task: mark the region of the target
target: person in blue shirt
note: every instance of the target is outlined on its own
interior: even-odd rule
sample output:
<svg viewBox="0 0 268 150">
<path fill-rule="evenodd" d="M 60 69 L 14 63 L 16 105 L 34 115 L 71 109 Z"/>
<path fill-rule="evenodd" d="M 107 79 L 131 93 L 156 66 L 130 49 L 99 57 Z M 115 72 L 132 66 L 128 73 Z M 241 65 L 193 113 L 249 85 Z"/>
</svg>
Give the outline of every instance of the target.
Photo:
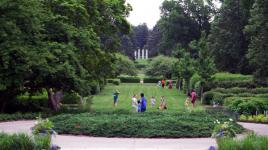
<svg viewBox="0 0 268 150">
<path fill-rule="evenodd" d="M 146 107 L 147 103 L 145 96 L 144 98 L 144 93 L 141 93 L 141 112 L 145 112 L 146 111 Z"/>
<path fill-rule="evenodd" d="M 113 94 L 114 100 L 114 107 L 116 107 L 118 103 L 118 97 L 120 93 L 117 89 Z"/>
</svg>

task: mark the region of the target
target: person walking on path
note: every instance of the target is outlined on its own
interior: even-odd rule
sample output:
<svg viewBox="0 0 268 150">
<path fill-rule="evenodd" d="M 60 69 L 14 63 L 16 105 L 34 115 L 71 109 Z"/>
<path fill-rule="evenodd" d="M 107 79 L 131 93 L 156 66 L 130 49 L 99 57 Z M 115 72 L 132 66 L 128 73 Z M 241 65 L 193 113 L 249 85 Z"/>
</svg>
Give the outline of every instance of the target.
<svg viewBox="0 0 268 150">
<path fill-rule="evenodd" d="M 144 93 L 141 93 L 141 112 L 145 112 L 146 110 L 147 101 L 145 97 L 144 98 Z"/>
<path fill-rule="evenodd" d="M 138 111 L 138 103 L 136 95 L 134 94 L 132 98 L 132 108 L 133 110 L 131 111 L 136 112 Z"/>
<path fill-rule="evenodd" d="M 162 88 L 164 88 L 166 83 L 164 79 L 160 82 L 162 83 Z"/>
<path fill-rule="evenodd" d="M 116 107 L 118 103 L 118 98 L 120 93 L 117 89 L 113 94 L 114 102 L 114 107 Z"/>
<path fill-rule="evenodd" d="M 195 103 L 197 98 L 197 95 L 194 89 L 193 89 L 191 93 L 191 101 L 193 105 L 193 107 L 195 107 Z"/>
</svg>

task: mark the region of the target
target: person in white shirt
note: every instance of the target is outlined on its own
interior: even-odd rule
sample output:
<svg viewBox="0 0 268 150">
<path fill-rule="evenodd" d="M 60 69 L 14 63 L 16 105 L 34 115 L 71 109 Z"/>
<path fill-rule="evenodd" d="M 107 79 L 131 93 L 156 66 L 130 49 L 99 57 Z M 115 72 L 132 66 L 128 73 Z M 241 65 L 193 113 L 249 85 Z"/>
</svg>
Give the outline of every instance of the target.
<svg viewBox="0 0 268 150">
<path fill-rule="evenodd" d="M 132 110 L 133 112 L 137 112 L 138 108 L 137 96 L 135 95 L 133 95 L 132 100 Z"/>
</svg>

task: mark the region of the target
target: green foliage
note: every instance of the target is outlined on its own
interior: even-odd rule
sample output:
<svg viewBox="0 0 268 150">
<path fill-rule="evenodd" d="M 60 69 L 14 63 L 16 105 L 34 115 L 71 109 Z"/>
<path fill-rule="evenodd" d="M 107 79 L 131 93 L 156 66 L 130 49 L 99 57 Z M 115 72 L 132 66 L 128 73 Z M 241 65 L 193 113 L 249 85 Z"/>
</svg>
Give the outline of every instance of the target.
<svg viewBox="0 0 268 150">
<path fill-rule="evenodd" d="M 232 138 L 236 136 L 236 134 L 234 124 L 231 118 L 230 120 L 222 123 L 217 120 L 214 123 L 216 124 L 213 130 L 212 137 L 215 138 L 221 138 L 228 137 Z"/>
<path fill-rule="evenodd" d="M 191 78 L 194 74 L 196 70 L 197 69 L 193 66 L 195 66 L 195 62 L 194 59 L 191 58 L 190 53 L 186 52 L 183 55 L 183 57 L 179 59 L 179 60 L 175 65 L 175 71 L 174 71 L 176 75 L 180 78 L 183 78 L 184 79 L 186 83 L 185 86 L 186 84 L 186 88 L 187 94 L 190 90 L 190 80 Z"/>
<path fill-rule="evenodd" d="M 220 72 L 222 73 L 217 73 L 214 75 L 213 76 L 213 80 L 216 81 L 234 81 L 232 82 L 241 81 L 252 81 L 253 79 L 252 75 L 248 75 L 236 74 L 225 72 Z"/>
<path fill-rule="evenodd" d="M 118 77 L 122 83 L 140 83 L 140 78 L 138 77 Z"/>
<path fill-rule="evenodd" d="M 40 114 L 38 118 L 37 117 L 37 122 L 33 128 L 33 134 L 36 135 L 40 134 L 41 133 L 51 134 L 51 132 L 54 126 L 52 122 L 48 119 L 42 119 Z"/>
<path fill-rule="evenodd" d="M 80 102 L 80 98 L 77 93 L 64 93 L 64 95 L 61 102 L 63 104 L 79 104 Z"/>
<path fill-rule="evenodd" d="M 30 91 L 30 93 L 43 89 L 47 89 L 50 105 L 53 101 L 58 103 L 50 106 L 55 110 L 57 110 L 59 100 L 55 100 L 55 93 L 62 91 L 75 92 L 82 96 L 90 95 L 92 91 L 91 88 L 95 88 L 92 93 L 97 93 L 101 87 L 104 79 L 109 76 L 113 75 L 113 68 L 114 58 L 112 53 L 118 48 L 119 38 L 119 34 L 128 34 L 130 27 L 126 19 L 131 6 L 125 5 L 125 1 L 115 0 L 102 1 L 96 0 L 88 1 L 84 0 L 78 1 L 70 1 L 66 0 L 56 1 L 39 1 L 31 0 L 11 1 L 5 0 L 0 3 L 0 11 L 2 12 L 0 28 L 0 34 L 1 45 L 0 58 L 1 68 L 0 79 L 1 83 L 0 88 L 0 111 L 4 111 L 5 107 L 8 102 L 12 103 L 15 97 L 25 91 Z"/>
<path fill-rule="evenodd" d="M 10 135 L 2 133 L 0 133 L 0 150 L 42 150 L 49 150 L 51 145 L 51 137 L 49 136 L 38 136 L 30 137 L 29 135 L 23 134 L 16 134 Z"/>
<path fill-rule="evenodd" d="M 121 74 L 123 75 L 136 76 L 137 74 L 137 70 L 133 61 L 128 58 L 128 57 L 118 53 L 117 55 L 116 53 L 116 59 L 117 59 L 115 63 L 115 76 L 117 76 Z"/>
<path fill-rule="evenodd" d="M 236 87 L 227 89 L 221 88 L 217 88 L 212 90 L 213 92 L 217 92 L 225 94 L 239 94 L 244 93 L 259 94 L 264 94 L 268 93 L 268 88 L 256 88 L 252 89 L 246 88 L 241 88 Z"/>
<path fill-rule="evenodd" d="M 23 120 L 31 120 L 36 119 L 39 115 L 41 113 L 15 113 L 11 114 L 0 114 L 0 122 L 4 121 L 8 121 Z M 52 114 L 48 113 L 42 113 L 43 118 L 44 117 L 48 117 L 53 115 Z"/>
<path fill-rule="evenodd" d="M 222 138 L 218 140 L 218 146 L 219 150 L 266 150 L 268 146 L 268 137 L 264 136 L 258 136 L 254 134 L 250 134 L 245 137 L 246 138 L 240 139 L 226 138 Z"/>
<path fill-rule="evenodd" d="M 171 78 L 171 76 L 173 73 L 173 71 L 175 64 L 178 61 L 175 58 L 171 57 L 164 56 L 160 55 L 161 56 L 154 57 L 146 69 L 146 75 L 153 77 L 154 76 L 160 76 L 164 78 Z"/>
<path fill-rule="evenodd" d="M 249 23 L 245 28 L 246 33 L 247 33 L 250 40 L 248 55 L 247 55 L 250 61 L 250 64 L 254 66 L 255 70 L 254 75 L 255 79 L 262 81 L 262 80 L 266 80 L 268 76 L 268 67 L 267 69 L 268 63 L 268 58 L 267 60 L 268 54 L 268 44 L 267 46 L 268 40 L 268 25 L 267 27 L 268 21 L 267 17 L 268 6 L 268 2 L 265 0 L 256 0 L 253 2 L 255 2 L 252 9 L 251 10 L 251 18 L 249 19 Z"/>
<path fill-rule="evenodd" d="M 201 77 L 196 73 L 191 77 L 190 82 L 190 88 L 194 89 L 196 84 L 197 83 L 201 81 Z"/>
<path fill-rule="evenodd" d="M 0 133 L 0 150 L 18 150 L 16 149 L 25 150 L 34 150 L 35 145 L 34 142 L 28 135 L 24 134 L 17 134 L 9 135 L 2 133 Z"/>
<path fill-rule="evenodd" d="M 148 112 L 143 114 L 134 113 L 127 113 L 122 111 L 120 112 L 116 112 L 106 113 L 102 112 L 98 113 L 86 113 L 75 115 L 62 115 L 51 118 L 55 126 L 55 129 L 61 134 L 70 134 L 81 135 L 81 134 L 93 136 L 110 137 L 171 137 L 209 137 L 211 133 L 214 126 L 213 122 L 216 118 L 220 118 L 221 121 L 227 121 L 229 118 L 225 115 L 221 113 L 211 112 L 203 112 L 181 113 Z M 241 127 L 237 126 L 236 130 L 241 132 Z"/>
<path fill-rule="evenodd" d="M 161 78 L 151 77 L 147 77 L 143 79 L 144 81 L 144 83 L 153 83 L 157 84 L 159 80 L 160 81 L 163 79 Z"/>
<path fill-rule="evenodd" d="M 216 65 L 218 70 L 222 71 L 246 73 L 251 73 L 252 69 L 248 63 L 248 59 L 246 57 L 247 50 L 248 44 L 248 40 L 245 35 L 243 31 L 244 28 L 247 24 L 250 16 L 249 11 L 254 1 L 252 0 L 224 0 L 218 14 L 216 15 L 214 20 L 212 26 L 211 32 L 208 39 L 209 45 L 209 49 L 212 50 Z"/>
<path fill-rule="evenodd" d="M 110 83 L 114 84 L 115 85 L 120 85 L 121 81 L 120 79 L 107 79 L 107 82 Z"/>
<path fill-rule="evenodd" d="M 257 113 L 255 112 L 261 113 L 268 109 L 268 102 L 266 98 L 252 97 L 230 97 L 225 100 L 225 106 L 231 110 L 240 114 L 253 115 Z"/>
<path fill-rule="evenodd" d="M 199 39 L 202 31 L 208 33 L 210 29 L 210 25 L 209 21 L 213 15 L 214 11 L 212 2 L 205 3 L 204 1 L 195 0 L 191 1 L 187 0 L 182 0 L 180 1 L 164 1 L 161 7 L 162 16 L 158 23 L 160 32 L 162 37 L 159 43 L 160 52 L 161 54 L 170 55 L 175 48 L 178 43 L 184 48 L 188 48 L 188 44 L 195 39 Z"/>
</svg>

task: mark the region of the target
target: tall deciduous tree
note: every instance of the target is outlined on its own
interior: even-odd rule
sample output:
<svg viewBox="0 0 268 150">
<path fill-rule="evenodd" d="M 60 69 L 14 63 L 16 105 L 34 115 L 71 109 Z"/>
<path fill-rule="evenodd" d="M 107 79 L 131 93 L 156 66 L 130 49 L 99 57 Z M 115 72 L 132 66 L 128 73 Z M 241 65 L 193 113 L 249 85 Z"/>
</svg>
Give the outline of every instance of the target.
<svg viewBox="0 0 268 150">
<path fill-rule="evenodd" d="M 201 31 L 205 30 L 207 34 L 210 29 L 210 24 L 209 22 L 213 15 L 214 11 L 213 4 L 209 0 L 207 4 L 202 0 L 182 0 L 174 1 L 176 0 L 167 1 L 167 0 L 162 3 L 161 12 L 162 16 L 159 22 L 159 26 L 163 36 L 161 41 L 159 45 L 160 45 L 160 53 L 167 55 L 172 55 L 172 50 L 176 49 L 176 45 L 179 44 L 184 48 L 188 48 L 188 44 L 192 41 L 200 38 Z"/>
<path fill-rule="evenodd" d="M 201 79 L 200 83 L 201 91 L 200 90 L 201 96 L 201 101 L 202 103 L 203 88 L 206 83 L 210 80 L 211 80 L 212 75 L 216 72 L 216 67 L 214 61 L 214 59 L 211 52 L 208 48 L 206 39 L 206 35 L 203 31 L 201 37 L 199 40 L 196 46 L 196 47 L 198 50 L 199 51 L 198 56 L 197 62 L 198 66 L 197 72 Z"/>
<path fill-rule="evenodd" d="M 268 78 L 268 16 L 268 1 L 266 0 L 256 0 L 251 11 L 251 17 L 249 21 L 249 25 L 246 26 L 245 30 L 248 34 L 250 38 L 251 42 L 250 42 L 248 55 L 247 55 L 250 60 L 250 63 L 254 66 L 256 70 L 254 74 L 255 78 L 258 80 L 267 80 Z"/>
<path fill-rule="evenodd" d="M 196 69 L 194 66 L 195 66 L 195 60 L 191 58 L 191 56 L 189 52 L 184 52 L 183 55 L 175 65 L 176 71 L 179 76 L 185 80 L 186 88 L 186 94 L 190 92 L 190 80 L 194 73 L 195 73 Z"/>
<path fill-rule="evenodd" d="M 237 72 L 246 73 L 250 73 L 251 69 L 248 63 L 246 56 L 248 45 L 248 41 L 244 35 L 243 30 L 248 21 L 249 15 L 249 11 L 252 5 L 253 0 L 224 0 L 221 8 L 215 18 L 213 22 L 211 33 L 208 40 L 209 42 L 209 47 L 213 52 L 214 57 L 215 55 L 215 62 L 218 69 L 222 71 Z"/>
</svg>

